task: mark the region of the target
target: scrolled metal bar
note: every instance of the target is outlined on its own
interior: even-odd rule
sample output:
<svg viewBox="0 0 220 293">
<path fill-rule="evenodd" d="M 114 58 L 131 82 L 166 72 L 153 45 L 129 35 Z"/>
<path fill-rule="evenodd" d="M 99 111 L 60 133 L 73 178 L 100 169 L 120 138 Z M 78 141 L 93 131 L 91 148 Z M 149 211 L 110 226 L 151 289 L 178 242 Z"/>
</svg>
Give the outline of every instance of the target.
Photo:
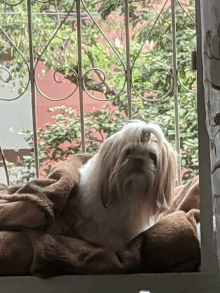
<svg viewBox="0 0 220 293">
<path fill-rule="evenodd" d="M 184 11 L 187 15 L 193 22 L 195 24 L 196 23 L 195 19 L 193 19 L 189 13 L 187 11 L 182 5 L 179 1 L 180 0 L 176 0 L 179 5 Z"/>
<path fill-rule="evenodd" d="M 101 75 L 102 77 L 103 75 L 103 79 L 99 82 L 96 83 L 100 85 L 101 85 L 105 83 L 106 77 L 105 73 L 102 69 L 98 68 L 90 68 L 84 73 L 83 78 L 83 88 L 88 95 L 95 100 L 100 101 L 105 101 L 109 100 L 110 101 L 115 99 L 120 96 L 122 92 L 124 89 L 126 82 L 126 80 L 124 80 L 124 83 L 121 90 L 112 98 L 104 99 L 100 99 L 92 95 L 88 90 L 86 86 L 86 77 L 88 73 L 92 71 L 99 72 L 102 74 L 100 75 L 99 73 L 99 79 Z"/>
<path fill-rule="evenodd" d="M 41 53 L 38 57 L 35 66 L 35 74 L 36 72 L 36 68 L 41 58 L 45 52 L 56 35 L 60 29 L 63 24 L 66 20 L 70 14 L 76 2 L 76 0 L 74 0 L 72 5 L 70 9 L 58 27 L 55 31 L 47 44 Z M 78 85 L 76 87 L 73 92 L 66 97 L 59 99 L 53 99 L 44 94 L 40 89 L 37 83 L 36 77 L 35 79 L 35 83 L 37 91 L 38 91 L 42 96 L 51 101 L 62 101 L 68 99 L 74 92 L 75 94 L 76 89 Z M 65 67 L 71 69 L 75 74 L 76 72 L 76 71 L 70 67 Z M 55 76 L 59 70 L 59 68 L 55 70 Z M 64 67 L 60 67 L 63 68 L 65 68 Z M 54 80 L 56 81 L 55 78 Z"/>
<path fill-rule="evenodd" d="M 4 0 L 2 0 L 2 2 L 10 6 L 16 6 L 22 3 L 24 0 L 20 0 L 20 1 L 14 4 L 8 2 Z"/>
<path fill-rule="evenodd" d="M 131 68 L 130 59 L 130 43 L 129 24 L 129 0 L 125 0 L 124 6 L 125 8 L 125 21 L 126 39 L 126 73 L 127 87 L 127 91 L 128 109 L 128 117 L 131 121 L 132 117 L 132 102 L 131 98 L 132 82 Z"/>
<path fill-rule="evenodd" d="M 115 54 L 120 62 L 123 68 L 125 75 L 126 73 L 126 67 L 122 59 L 115 48 L 114 47 L 108 39 L 101 28 L 92 15 L 86 6 L 83 0 L 81 0 L 83 6 L 90 17 L 100 32 Z M 124 89 L 126 82 L 126 75 L 125 77 L 125 81 L 122 88 L 117 95 L 115 95 L 112 99 L 108 99 L 108 100 L 112 100 L 117 98 L 121 94 Z M 87 88 L 84 88 L 87 93 L 91 97 L 96 100 L 101 101 L 106 101 L 106 99 L 100 99 L 96 98 L 88 92 L 89 91 L 85 89 Z M 88 72 L 89 71 L 93 70 L 96 68 L 91 68 L 93 69 L 88 70 L 84 75 L 84 79 L 85 81 L 85 77 Z M 100 68 L 99 70 L 101 71 Z"/>
<path fill-rule="evenodd" d="M 131 72 L 133 72 L 134 66 L 144 46 L 146 42 L 153 30 L 164 9 L 166 5 L 168 2 L 168 0 L 166 0 L 162 8 L 158 14 L 155 20 L 146 37 L 141 47 L 133 61 L 131 68 Z M 165 95 L 164 94 L 161 98 L 157 99 L 148 99 L 139 94 L 134 85 L 133 80 L 132 81 L 132 87 L 135 93 L 142 99 L 146 101 L 153 102 L 161 100 L 165 98 L 170 92 L 172 88 L 171 86 L 169 90 Z M 168 71 L 172 78 L 172 73 L 168 70 L 164 68 L 165 71 Z M 151 90 L 151 92 L 154 92 L 154 90 Z M 160 69 L 161 71 L 161 68 L 157 68 Z M 150 90 L 149 88 L 148 90 Z"/>
<path fill-rule="evenodd" d="M 146 98 L 139 94 L 137 90 L 136 89 L 132 83 L 133 87 L 133 89 L 138 96 L 142 99 L 149 102 L 156 102 L 161 100 L 167 97 L 170 92 L 171 92 L 173 85 L 173 76 L 170 70 L 167 69 L 162 67 L 156 67 L 151 70 L 150 69 L 149 76 L 151 76 L 155 71 L 159 70 L 161 73 L 161 71 L 165 71 L 168 72 L 171 78 L 171 82 L 172 80 L 170 87 L 166 93 L 167 94 L 165 94 L 161 97 L 157 99 L 150 99 Z M 144 89 L 155 93 L 159 92 L 157 91 L 159 90 L 155 90 L 147 88 L 148 89 Z M 158 82 L 156 81 L 152 81 L 148 80 L 153 84 L 155 84 Z"/>
<path fill-rule="evenodd" d="M 180 79 L 179 78 L 178 73 L 180 68 L 183 63 L 190 62 L 191 60 L 192 59 L 188 59 L 181 61 L 178 66 L 177 69 L 177 78 L 178 82 L 183 88 L 189 92 L 196 94 L 196 91 L 191 90 L 184 86 Z"/>
<path fill-rule="evenodd" d="M 42 1 L 38 0 L 35 2 L 43 3 L 47 3 L 51 1 L 51 0 Z"/>
<path fill-rule="evenodd" d="M 2 77 L 3 82 L 8 83 L 11 79 L 11 73 L 10 72 L 6 67 L 0 66 L 0 69 L 2 69 L 6 71 L 8 75 L 8 77 L 5 81 Z"/>
<path fill-rule="evenodd" d="M 146 42 L 155 26 L 163 11 L 165 7 L 168 2 L 168 0 L 166 0 L 161 10 L 155 20 L 145 39 L 139 51 L 138 52 L 137 56 L 135 57 L 133 63 L 131 67 L 131 71 L 132 71 L 137 60 Z"/>
<path fill-rule="evenodd" d="M 72 68 L 67 66 L 63 66 L 63 67 L 58 68 L 54 71 L 53 75 L 53 79 L 54 79 L 56 83 L 62 83 L 62 81 L 58 81 L 56 78 L 57 73 L 61 73 L 62 75 L 62 70 L 65 69 L 70 69 L 75 75 L 77 78 L 77 72 Z"/>
<path fill-rule="evenodd" d="M 4 30 L 0 27 L 0 30 L 2 33 L 7 39 L 10 43 L 12 45 L 22 58 L 25 63 L 27 67 L 28 73 L 31 71 L 30 70 L 29 66 L 27 62 L 27 61 L 21 52 L 13 42 L 11 39 Z M 0 100 L 5 101 L 13 101 L 18 99 L 27 91 L 29 84 L 30 80 L 29 73 L 28 76 L 28 78 L 26 86 L 24 89 L 17 97 L 10 99 L 1 98 L 1 97 L 0 95 Z M 8 73 L 8 70 L 7 71 Z"/>
<path fill-rule="evenodd" d="M 27 0 L 28 23 L 28 27 L 29 45 L 29 51 L 30 69 L 29 73 L 30 77 L 31 100 L 32 111 L 32 115 L 33 135 L 33 139 L 34 153 L 35 163 L 36 175 L 38 179 L 39 177 L 39 165 L 38 148 L 38 144 L 37 125 L 37 121 L 36 100 L 36 95 L 35 82 L 35 78 L 34 59 L 33 46 L 32 39 L 33 41 L 32 28 L 32 17 L 31 4 L 30 0 Z"/>
<path fill-rule="evenodd" d="M 86 151 L 85 132 L 85 128 L 84 111 L 83 90 L 83 82 L 82 63 L 82 48 L 81 29 L 81 5 L 80 0 L 76 0 L 76 4 L 77 22 L 77 37 L 78 45 L 77 43 L 78 51 L 77 49 L 78 61 L 78 73 L 79 93 L 79 101 L 80 115 L 81 135 L 81 147 L 82 153 L 85 153 Z"/>
<path fill-rule="evenodd" d="M 181 158 L 180 143 L 179 122 L 179 116 L 178 112 L 179 112 L 178 98 L 178 94 L 177 73 L 177 53 L 176 32 L 176 11 L 175 0 L 171 0 L 171 11 L 172 31 L 172 45 L 173 61 L 173 92 L 174 102 L 175 122 L 175 137 L 176 151 L 178 155 L 177 158 L 177 181 L 178 185 L 181 185 Z"/>
<path fill-rule="evenodd" d="M 73 72 L 76 77 L 76 85 L 73 91 L 67 96 L 63 98 L 59 99 L 54 99 L 50 98 L 43 93 L 39 88 L 38 86 L 37 88 L 38 92 L 44 97 L 48 100 L 53 101 L 62 101 L 67 99 L 75 93 L 78 87 L 78 80 L 77 76 L 78 77 L 77 73 L 73 68 L 65 66 L 58 68 L 54 71 L 53 76 L 54 81 L 57 83 L 62 83 L 62 81 L 58 81 L 56 76 L 58 73 L 63 74 L 61 73 L 62 69 L 69 69 Z M 35 83 L 36 85 L 36 82 Z"/>
<path fill-rule="evenodd" d="M 103 76 L 103 79 L 99 82 L 97 83 L 100 85 L 104 84 L 106 79 L 106 77 L 105 72 L 101 69 L 97 68 L 93 68 L 88 70 L 87 69 L 86 74 L 84 74 L 83 79 L 85 79 L 85 75 L 92 71 L 94 70 L 94 71 L 98 72 L 98 71 L 102 74 L 100 75 L 99 73 L 99 77 Z M 85 84 L 85 81 L 84 82 Z"/>
<path fill-rule="evenodd" d="M 103 31 L 94 18 L 91 13 L 90 13 L 83 0 L 81 0 L 82 3 L 86 11 L 97 27 L 103 36 L 106 41 L 110 46 L 113 51 L 116 55 L 117 57 L 120 61 L 124 69 L 125 72 L 126 69 L 125 65 L 124 63 L 117 51 L 113 46 L 106 36 L 105 35 Z"/>
</svg>

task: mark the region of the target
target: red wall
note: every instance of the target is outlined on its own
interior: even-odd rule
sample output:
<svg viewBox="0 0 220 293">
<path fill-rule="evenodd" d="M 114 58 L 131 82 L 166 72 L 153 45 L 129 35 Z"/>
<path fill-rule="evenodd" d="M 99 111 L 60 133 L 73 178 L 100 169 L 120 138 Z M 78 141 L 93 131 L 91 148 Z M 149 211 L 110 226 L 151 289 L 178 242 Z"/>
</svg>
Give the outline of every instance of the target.
<svg viewBox="0 0 220 293">
<path fill-rule="evenodd" d="M 56 83 L 53 78 L 53 72 L 51 69 L 45 76 L 41 71 L 45 69 L 43 63 L 39 62 L 36 69 L 36 81 L 41 91 L 45 94 L 51 98 L 55 100 L 60 99 L 67 96 L 72 92 L 76 85 L 71 84 L 68 80 L 65 80 L 61 83 Z M 37 128 L 43 128 L 45 123 L 54 121 L 50 118 L 55 114 L 51 113 L 47 113 L 46 110 L 51 107 L 64 105 L 68 107 L 71 107 L 79 111 L 79 97 L 78 90 L 71 96 L 67 99 L 63 101 L 52 101 L 48 100 L 42 96 L 38 91 L 36 95 L 37 105 Z M 110 20 L 117 18 L 119 25 L 118 27 L 109 29 L 105 23 L 100 24 L 105 33 L 112 44 L 114 44 L 115 40 L 119 38 L 121 45 L 125 46 L 125 38 L 124 23 L 122 18 L 114 15 L 110 16 Z M 89 112 L 101 109 L 103 105 L 104 105 L 110 102 L 102 102 L 94 100 L 90 97 L 84 92 L 84 112 Z M 154 4 L 154 8 L 160 11 L 163 5 L 163 0 L 157 4 Z M 152 44 L 146 43 L 143 50 L 152 50 Z M 104 95 L 98 93 L 94 93 L 96 98 L 104 99 Z M 105 46 L 105 42 L 102 37 L 99 42 Z M 112 54 L 111 49 L 110 48 L 106 54 Z M 138 24 L 134 29 L 138 29 L 141 24 Z M 170 1 L 167 2 L 166 7 L 170 6 Z M 132 35 L 132 29 L 130 29 L 130 38 Z M 61 74 L 59 80 L 62 80 Z"/>
<path fill-rule="evenodd" d="M 45 74 L 47 75 L 45 77 L 41 71 L 45 69 L 43 63 L 39 63 L 36 69 L 36 81 L 40 90 L 46 95 L 50 98 L 55 100 L 60 99 L 67 96 L 75 89 L 75 85 L 70 83 L 68 80 L 64 80 L 60 83 L 55 82 L 53 78 L 53 71 L 51 70 Z M 64 105 L 68 107 L 71 107 L 79 111 L 79 93 L 77 88 L 75 93 L 67 99 L 63 101 L 51 101 L 42 96 L 37 90 L 36 93 L 37 115 L 37 128 L 43 128 L 45 124 L 49 122 L 53 122 L 53 119 L 50 117 L 55 114 L 46 112 L 47 109 L 55 106 L 59 106 Z M 89 112 L 101 109 L 105 105 L 110 102 L 103 102 L 94 100 L 90 97 L 84 92 L 83 94 L 84 106 L 84 113 Z M 95 93 L 95 97 L 103 99 L 103 95 L 99 93 Z M 58 80 L 62 80 L 62 76 L 60 75 Z"/>
</svg>

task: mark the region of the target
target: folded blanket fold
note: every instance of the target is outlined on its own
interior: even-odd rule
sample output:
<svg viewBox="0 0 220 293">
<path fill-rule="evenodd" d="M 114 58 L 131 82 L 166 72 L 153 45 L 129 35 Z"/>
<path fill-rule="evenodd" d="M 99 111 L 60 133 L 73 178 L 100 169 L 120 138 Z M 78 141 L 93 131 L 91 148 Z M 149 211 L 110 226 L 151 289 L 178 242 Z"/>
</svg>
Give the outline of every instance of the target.
<svg viewBox="0 0 220 293">
<path fill-rule="evenodd" d="M 75 193 L 77 190 L 77 184 L 79 180 L 79 174 L 78 170 L 82 165 L 86 161 L 92 156 L 88 154 L 89 155 L 76 155 L 67 161 L 61 162 L 53 166 L 49 175 L 46 179 L 35 179 L 29 182 L 23 186 L 13 186 L 8 188 L 6 185 L 0 185 L 0 200 L 5 200 L 10 202 L 21 201 L 28 201 L 39 207 L 40 209 L 44 211 L 48 220 L 47 226 L 50 226 L 51 222 L 56 218 L 63 209 L 71 193 Z"/>
<path fill-rule="evenodd" d="M 50 234 L 48 229 L 55 219 L 59 218 L 64 221 L 66 207 L 77 192 L 77 187 L 79 179 L 79 169 L 85 161 L 91 157 L 90 155 L 75 155 L 72 159 L 55 165 L 46 179 L 35 179 L 21 187 L 7 187 L 0 184 L 0 224 L 1 222 L 1 211 L 6 211 L 7 203 L 28 201 L 45 213 L 48 224 L 42 229 L 30 229 L 26 227 L 19 227 L 18 231 L 0 231 L 0 275 L 21 275 L 30 274 L 44 278 L 61 275 L 70 274 L 111 274 L 134 273 L 192 272 L 197 271 L 200 265 L 200 246 L 196 231 L 196 222 L 199 218 L 198 201 L 198 178 L 185 186 L 179 188 L 169 211 L 160 216 L 159 221 L 153 226 L 139 235 L 120 251 L 116 252 L 107 247 L 97 247 L 79 239 L 62 235 Z M 1 227 L 1 230 L 8 230 L 8 227 Z"/>
</svg>

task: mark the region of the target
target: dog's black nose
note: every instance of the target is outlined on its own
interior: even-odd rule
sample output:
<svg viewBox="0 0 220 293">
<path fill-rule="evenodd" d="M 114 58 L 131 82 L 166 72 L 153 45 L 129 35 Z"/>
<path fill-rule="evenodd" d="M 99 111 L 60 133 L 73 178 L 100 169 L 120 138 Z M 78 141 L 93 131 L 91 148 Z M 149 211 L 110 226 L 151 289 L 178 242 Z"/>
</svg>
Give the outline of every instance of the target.
<svg viewBox="0 0 220 293">
<path fill-rule="evenodd" d="M 134 158 L 135 163 L 140 164 L 144 163 L 143 162 L 143 159 L 141 158 Z"/>
<path fill-rule="evenodd" d="M 137 169 L 142 169 L 144 165 L 144 160 L 141 158 L 134 158 L 133 160 L 133 164 L 136 170 Z"/>
</svg>

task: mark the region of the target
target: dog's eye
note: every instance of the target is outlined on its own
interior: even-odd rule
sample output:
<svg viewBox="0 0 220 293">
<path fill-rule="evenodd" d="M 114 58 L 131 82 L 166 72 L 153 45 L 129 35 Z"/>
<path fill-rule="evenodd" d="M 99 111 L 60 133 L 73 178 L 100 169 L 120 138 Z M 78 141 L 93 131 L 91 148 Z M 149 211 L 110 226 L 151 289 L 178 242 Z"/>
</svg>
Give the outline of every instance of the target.
<svg viewBox="0 0 220 293">
<path fill-rule="evenodd" d="M 127 149 L 127 150 L 125 154 L 126 158 L 130 155 L 131 155 L 132 152 L 131 149 Z"/>
<path fill-rule="evenodd" d="M 149 141 L 151 137 L 151 133 L 149 132 L 142 132 L 141 137 L 141 142 L 146 143 L 144 142 L 149 142 Z"/>
<path fill-rule="evenodd" d="M 149 153 L 149 157 L 153 162 L 153 163 L 156 168 L 157 162 L 157 157 L 155 153 L 151 152 Z"/>
</svg>

